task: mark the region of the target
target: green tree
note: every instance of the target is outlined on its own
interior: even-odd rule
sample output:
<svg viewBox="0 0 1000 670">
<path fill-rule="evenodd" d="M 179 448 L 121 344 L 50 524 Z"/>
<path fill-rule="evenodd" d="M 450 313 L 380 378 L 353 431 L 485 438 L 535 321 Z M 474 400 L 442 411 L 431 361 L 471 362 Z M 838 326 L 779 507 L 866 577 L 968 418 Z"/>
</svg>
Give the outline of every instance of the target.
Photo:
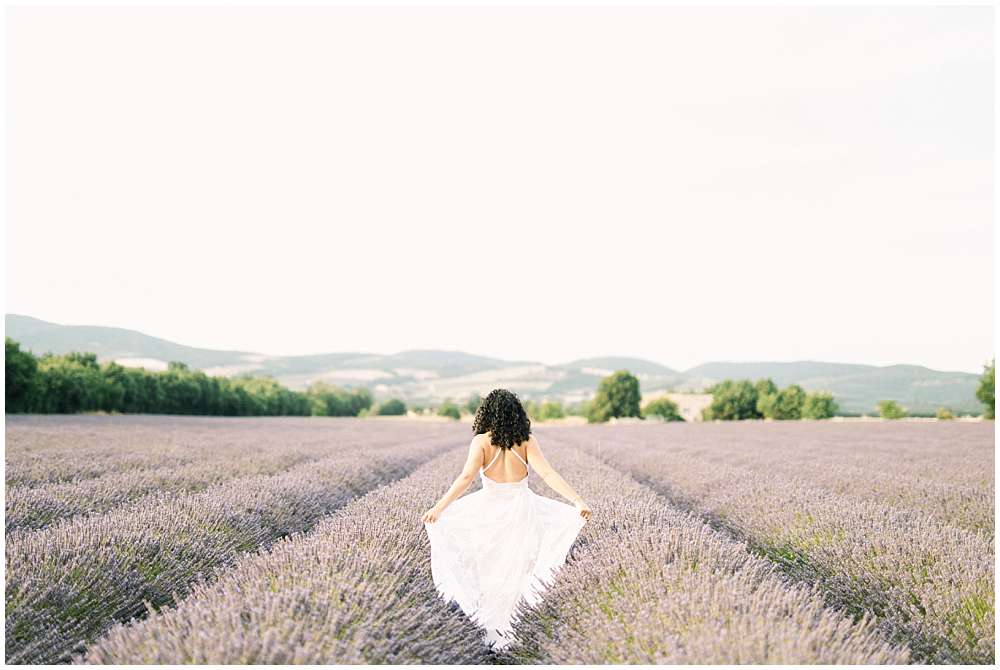
<svg viewBox="0 0 1000 670">
<path fill-rule="evenodd" d="M 475 414 L 482 402 L 481 396 L 477 393 L 472 393 L 467 400 L 465 406 L 470 414 Z"/>
<path fill-rule="evenodd" d="M 459 407 L 449 400 L 445 400 L 438 408 L 437 415 L 451 418 L 457 420 L 461 418 Z"/>
<path fill-rule="evenodd" d="M 373 402 L 371 394 L 367 389 L 361 388 L 350 391 L 321 382 L 314 382 L 307 390 L 312 414 L 319 416 L 358 416 L 362 410 L 369 410 Z"/>
<path fill-rule="evenodd" d="M 38 363 L 36 359 L 30 352 L 21 350 L 19 343 L 6 336 L 5 341 L 5 411 L 9 413 L 30 411 L 30 407 L 37 387 Z"/>
<path fill-rule="evenodd" d="M 181 362 L 169 362 L 167 370 L 160 372 L 124 367 L 112 361 L 101 364 L 93 352 L 71 352 L 61 356 L 49 353 L 39 358 L 21 350 L 16 342 L 8 338 L 6 345 L 7 407 L 9 411 L 30 411 L 46 413 L 68 413 L 99 410 L 114 412 L 248 416 L 253 415 L 308 415 L 312 413 L 351 417 L 371 406 L 372 398 L 368 389 L 346 390 L 320 385 L 305 393 L 287 389 L 271 377 L 238 376 L 234 378 L 212 377 Z"/>
<path fill-rule="evenodd" d="M 589 423 L 604 422 L 613 417 L 641 417 L 640 403 L 641 399 L 639 380 L 627 370 L 619 370 L 601 380 L 587 417 Z"/>
<path fill-rule="evenodd" d="M 373 406 L 374 399 L 371 393 L 368 389 L 362 387 L 349 392 L 348 397 L 348 403 L 353 416 L 357 416 L 362 409 L 368 410 Z"/>
<path fill-rule="evenodd" d="M 45 355 L 38 360 L 37 393 L 33 409 L 43 413 L 73 413 L 100 409 L 102 382 L 100 370 L 96 365 L 96 359 L 73 353 L 65 356 Z"/>
<path fill-rule="evenodd" d="M 393 398 L 395 399 L 390 399 L 378 406 L 378 415 L 387 416 L 400 416 L 406 414 L 406 404 L 401 400 Z"/>
<path fill-rule="evenodd" d="M 981 377 L 979 385 L 976 392 L 976 397 L 984 405 L 984 417 L 988 419 L 995 419 L 995 359 L 993 359 L 989 365 L 984 367 L 984 371 Z"/>
<path fill-rule="evenodd" d="M 677 404 L 665 396 L 653 400 L 648 403 L 643 410 L 644 416 L 655 416 L 667 421 L 685 421 L 681 415 Z"/>
<path fill-rule="evenodd" d="M 778 393 L 779 389 L 775 383 L 769 378 L 760 378 L 753 384 L 759 398 L 762 395 L 773 395 Z"/>
<path fill-rule="evenodd" d="M 756 409 L 757 413 L 760 417 L 773 417 L 773 406 L 779 391 L 777 385 L 769 378 L 764 378 L 757 380 L 754 384 L 754 389 L 757 395 Z"/>
<path fill-rule="evenodd" d="M 713 398 L 712 403 L 703 411 L 703 417 L 707 420 L 739 420 L 760 418 L 757 408 L 757 392 L 755 386 L 748 380 L 733 380 L 727 379 L 711 387 Z"/>
<path fill-rule="evenodd" d="M 899 419 L 906 416 L 906 411 L 896 402 L 892 400 L 882 400 L 877 403 L 876 407 L 880 417 L 887 419 Z"/>
<path fill-rule="evenodd" d="M 96 354 L 91 352 L 74 352 L 76 351 L 65 354 L 64 359 L 68 362 L 90 370 L 98 370 L 100 367 Z"/>
<path fill-rule="evenodd" d="M 803 404 L 802 411 L 802 417 L 808 419 L 814 419 L 818 420 L 830 418 L 834 416 L 838 409 L 837 405 L 830 393 L 816 392 L 807 395 Z"/>
<path fill-rule="evenodd" d="M 756 408 L 757 416 L 765 418 L 775 418 L 776 406 L 778 395 L 778 393 L 771 394 L 757 397 Z"/>
<path fill-rule="evenodd" d="M 552 401 L 545 401 L 540 407 L 538 413 L 539 420 L 544 421 L 564 418 L 566 415 L 565 411 L 561 403 Z"/>
<path fill-rule="evenodd" d="M 128 378 L 125 373 L 125 367 L 112 361 L 101 367 L 102 380 L 101 409 L 108 412 L 124 411 L 126 397 Z"/>
<path fill-rule="evenodd" d="M 795 420 L 801 418 L 806 395 L 805 391 L 798 385 L 793 384 L 782 389 L 774 396 L 772 401 L 765 403 L 765 407 L 769 410 L 769 414 L 764 415 L 777 420 Z"/>
<path fill-rule="evenodd" d="M 166 404 L 161 411 L 170 414 L 195 414 L 201 400 L 201 387 L 196 381 L 184 363 L 170 362 L 167 370 L 161 374 L 161 384 L 164 388 Z M 247 413 L 251 415 L 257 415 L 261 413 L 256 402 L 254 402 L 252 411 Z M 237 378 L 237 383 L 244 384 L 244 378 Z"/>
</svg>

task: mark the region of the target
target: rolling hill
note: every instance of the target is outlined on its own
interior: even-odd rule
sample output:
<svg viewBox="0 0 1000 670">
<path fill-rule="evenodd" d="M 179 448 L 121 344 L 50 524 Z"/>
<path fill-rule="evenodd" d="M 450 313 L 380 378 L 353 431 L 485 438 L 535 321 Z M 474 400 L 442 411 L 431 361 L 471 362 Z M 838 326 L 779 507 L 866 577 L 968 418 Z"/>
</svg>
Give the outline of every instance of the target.
<svg viewBox="0 0 1000 670">
<path fill-rule="evenodd" d="M 628 369 L 639 378 L 644 395 L 675 389 L 697 391 L 725 378 L 770 378 L 781 387 L 795 382 L 809 390 L 831 391 L 845 413 L 871 413 L 879 399 L 895 399 L 912 412 L 927 413 L 943 406 L 958 412 L 978 412 L 982 409 L 974 395 L 979 376 L 971 373 L 938 371 L 915 365 L 878 366 L 808 361 L 784 362 L 709 362 L 681 372 L 648 360 L 623 357 L 597 357 L 550 365 L 529 361 L 510 361 L 457 351 L 411 350 L 386 355 L 366 352 L 347 352 L 297 356 L 272 356 L 253 352 L 212 350 L 186 346 L 131 330 L 110 327 L 63 325 L 9 313 L 5 319 L 7 335 L 35 354 L 94 351 L 100 360 L 155 369 L 165 369 L 168 361 L 181 361 L 208 374 L 229 376 L 243 373 L 271 376 L 291 388 L 303 389 L 315 381 L 370 388 L 377 397 L 399 397 L 411 403 L 432 403 L 446 398 L 459 399 L 503 385 L 525 398 L 550 398 L 572 403 L 590 397 L 602 377 L 618 369 Z"/>
</svg>

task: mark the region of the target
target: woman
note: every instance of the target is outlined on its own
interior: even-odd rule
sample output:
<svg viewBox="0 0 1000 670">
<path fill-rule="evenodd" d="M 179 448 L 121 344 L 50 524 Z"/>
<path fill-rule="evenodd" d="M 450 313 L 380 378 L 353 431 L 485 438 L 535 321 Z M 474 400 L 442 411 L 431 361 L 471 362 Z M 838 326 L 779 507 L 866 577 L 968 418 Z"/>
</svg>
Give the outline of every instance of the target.
<svg viewBox="0 0 1000 670">
<path fill-rule="evenodd" d="M 473 423 L 473 437 L 464 469 L 441 499 L 421 516 L 430 540 L 432 576 L 437 590 L 447 601 L 455 600 L 476 624 L 486 629 L 486 641 L 494 650 L 501 650 L 510 644 L 515 605 L 523 598 L 528 605 L 535 605 L 592 512 L 575 490 L 548 464 L 536 439 L 530 433 L 530 422 L 517 396 L 505 389 L 495 389 L 480 404 Z M 574 507 L 534 493 L 527 485 L 529 464 L 550 487 L 573 503 Z M 477 469 L 482 480 L 481 490 L 459 498 L 475 478 Z"/>
</svg>

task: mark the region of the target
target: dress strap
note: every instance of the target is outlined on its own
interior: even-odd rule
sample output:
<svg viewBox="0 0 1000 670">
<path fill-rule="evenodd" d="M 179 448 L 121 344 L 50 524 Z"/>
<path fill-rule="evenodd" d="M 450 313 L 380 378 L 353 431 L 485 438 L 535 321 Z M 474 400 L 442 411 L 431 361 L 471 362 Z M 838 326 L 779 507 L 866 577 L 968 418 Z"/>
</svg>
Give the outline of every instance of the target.
<svg viewBox="0 0 1000 670">
<path fill-rule="evenodd" d="M 480 468 L 480 472 L 485 472 L 485 470 L 489 469 L 499 456 L 502 450 L 498 448 L 497 452 L 489 464 L 482 468 Z"/>
<path fill-rule="evenodd" d="M 526 460 L 519 455 L 512 447 L 511 450 L 519 460 L 521 460 L 525 467 L 530 470 L 530 469 Z"/>
<path fill-rule="evenodd" d="M 490 463 L 484 467 L 480 468 L 480 472 L 484 472 L 489 469 L 500 455 L 503 450 L 502 448 L 498 448 L 496 453 Z M 514 448 L 511 448 L 510 451 L 514 453 L 517 458 L 525 465 L 526 469 L 530 470 L 527 461 L 518 454 Z"/>
</svg>

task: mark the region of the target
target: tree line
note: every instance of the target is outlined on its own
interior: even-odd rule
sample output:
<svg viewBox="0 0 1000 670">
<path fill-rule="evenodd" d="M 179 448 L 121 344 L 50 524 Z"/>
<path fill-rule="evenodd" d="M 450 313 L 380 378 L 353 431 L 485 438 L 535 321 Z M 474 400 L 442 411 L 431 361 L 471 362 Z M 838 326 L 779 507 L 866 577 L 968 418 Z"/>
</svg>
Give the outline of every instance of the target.
<svg viewBox="0 0 1000 670">
<path fill-rule="evenodd" d="M 206 375 L 203 371 L 191 369 L 183 362 L 170 362 L 164 372 L 127 367 L 113 362 L 99 363 L 95 353 L 73 352 L 62 355 L 47 353 L 39 357 L 20 349 L 19 343 L 8 337 L 5 342 L 6 408 L 7 413 L 73 413 L 91 411 L 133 413 L 238 416 L 356 416 L 371 407 L 373 400 L 368 389 L 345 389 L 322 383 L 314 383 L 304 392 L 287 389 L 272 378 L 243 375 L 229 378 Z"/>
<path fill-rule="evenodd" d="M 702 419 L 709 420 L 772 419 L 777 420 L 812 419 L 827 419 L 837 414 L 839 409 L 831 394 L 822 392 L 809 393 L 794 383 L 780 390 L 771 379 L 761 379 L 754 381 L 747 379 L 734 380 L 728 379 L 708 388 L 713 397 L 711 404 L 702 411 Z M 995 415 L 995 359 L 984 367 L 976 393 L 984 408 L 984 418 L 993 419 Z M 909 414 L 896 400 L 886 399 L 878 402 L 874 408 L 879 417 L 886 419 L 901 419 Z M 935 416 L 940 420 L 954 419 L 954 414 L 947 408 L 938 408 Z"/>
<path fill-rule="evenodd" d="M 71 413 L 90 411 L 133 413 L 238 416 L 333 416 L 406 415 L 408 408 L 402 400 L 392 398 L 376 406 L 367 388 L 345 389 L 317 381 L 303 391 L 289 390 L 270 377 L 254 377 L 248 374 L 228 378 L 207 375 L 180 362 L 170 362 L 165 372 L 128 367 L 112 362 L 99 363 L 95 353 L 73 352 L 62 355 L 48 353 L 37 357 L 7 336 L 5 350 L 6 412 Z M 781 389 L 770 379 L 727 379 L 709 388 L 713 402 L 701 412 L 704 420 L 772 419 L 777 420 L 828 419 L 839 411 L 831 393 L 808 393 L 795 383 Z M 684 421 L 676 403 L 663 396 L 642 406 L 639 380 L 627 370 L 620 370 L 602 379 L 592 399 L 566 407 L 557 401 L 524 401 L 530 419 L 541 422 L 578 414 L 594 424 L 621 417 L 652 418 L 668 421 Z M 992 420 L 995 410 L 995 359 L 984 370 L 976 395 L 984 406 L 984 416 Z M 482 399 L 474 393 L 460 406 L 447 399 L 436 408 L 436 414 L 458 420 L 464 411 L 474 415 Z M 882 418 L 902 418 L 907 412 L 893 400 L 882 400 L 876 408 Z M 950 411 L 943 407 L 937 414 L 939 419 L 953 418 Z M 413 406 L 412 410 L 423 414 L 423 407 Z"/>
<path fill-rule="evenodd" d="M 838 407 L 831 394 L 823 392 L 807 393 L 801 386 L 794 384 L 779 389 L 770 378 L 753 381 L 746 379 L 737 380 L 727 379 L 708 388 L 713 397 L 711 404 L 702 411 L 702 419 L 707 420 L 739 420 L 768 418 L 776 420 L 825 419 L 833 417 L 838 412 Z"/>
</svg>

